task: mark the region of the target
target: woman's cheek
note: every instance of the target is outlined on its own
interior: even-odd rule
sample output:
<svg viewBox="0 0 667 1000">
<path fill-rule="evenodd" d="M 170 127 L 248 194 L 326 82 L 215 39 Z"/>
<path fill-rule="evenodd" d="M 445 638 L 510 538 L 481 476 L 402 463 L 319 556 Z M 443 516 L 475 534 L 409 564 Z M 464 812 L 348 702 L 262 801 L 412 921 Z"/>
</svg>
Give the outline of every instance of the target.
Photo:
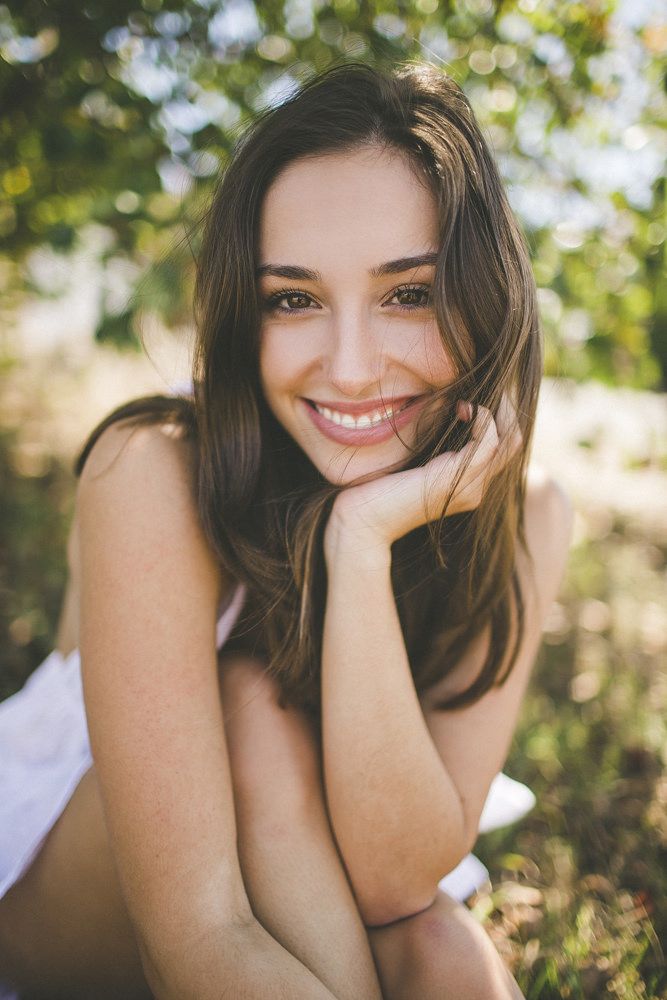
<svg viewBox="0 0 667 1000">
<path fill-rule="evenodd" d="M 420 330 L 419 334 L 404 341 L 402 353 L 402 367 L 417 373 L 426 382 L 435 387 L 441 387 L 454 381 L 456 374 L 456 366 L 444 345 L 438 330 L 431 330 L 430 325 L 425 329 Z M 406 351 L 406 342 L 410 345 Z"/>
<path fill-rule="evenodd" d="M 295 392 L 298 386 L 299 361 L 286 338 L 276 335 L 277 331 L 268 330 L 263 338 L 260 350 L 260 374 L 262 386 L 267 401 L 274 404 L 279 404 L 281 396 Z"/>
</svg>

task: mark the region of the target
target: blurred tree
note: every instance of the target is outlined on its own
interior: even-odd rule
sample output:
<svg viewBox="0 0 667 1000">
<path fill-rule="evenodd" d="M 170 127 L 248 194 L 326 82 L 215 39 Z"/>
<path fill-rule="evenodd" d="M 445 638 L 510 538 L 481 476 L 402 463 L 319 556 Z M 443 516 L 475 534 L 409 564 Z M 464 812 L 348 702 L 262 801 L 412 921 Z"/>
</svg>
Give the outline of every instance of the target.
<svg viewBox="0 0 667 1000">
<path fill-rule="evenodd" d="M 667 386 L 667 301 L 659 289 L 665 261 L 665 186 L 661 179 L 665 142 L 660 58 L 667 47 L 667 31 L 657 2 L 625 0 L 521 0 L 494 4 L 489 0 L 283 0 L 115 0 L 89 0 L 80 6 L 61 0 L 13 0 L 0 7 L 0 284 L 11 306 L 28 289 L 51 294 L 58 290 L 48 267 L 30 267 L 32 250 L 47 245 L 59 256 L 83 245 L 96 253 L 104 272 L 97 337 L 135 344 L 134 319 L 140 304 L 159 313 L 168 324 L 188 322 L 192 274 L 189 233 L 244 124 L 261 108 L 281 101 L 314 72 L 347 59 L 386 65 L 402 59 L 425 58 L 448 70 L 467 92 L 498 157 L 514 207 L 530 239 L 547 337 L 547 373 L 600 378 L 637 386 Z M 126 293 L 113 293 L 114 277 L 123 272 Z"/>
</svg>

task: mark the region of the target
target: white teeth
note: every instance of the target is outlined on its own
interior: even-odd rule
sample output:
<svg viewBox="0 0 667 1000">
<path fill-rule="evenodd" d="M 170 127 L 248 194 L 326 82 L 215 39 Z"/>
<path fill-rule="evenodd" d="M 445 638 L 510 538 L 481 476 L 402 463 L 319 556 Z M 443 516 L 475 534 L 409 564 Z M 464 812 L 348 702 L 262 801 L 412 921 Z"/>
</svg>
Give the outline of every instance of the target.
<svg viewBox="0 0 667 1000">
<path fill-rule="evenodd" d="M 394 411 L 391 409 L 387 409 L 386 412 L 387 413 L 377 410 L 372 414 L 370 416 L 371 422 L 374 424 L 379 422 L 392 416 Z"/>
<path fill-rule="evenodd" d="M 388 408 L 385 413 L 377 410 L 372 413 L 359 415 L 356 419 L 351 415 L 337 411 L 333 411 L 328 408 L 314 404 L 317 411 L 327 419 L 338 425 L 353 429 L 361 429 L 375 426 L 391 417 L 394 411 Z"/>
</svg>

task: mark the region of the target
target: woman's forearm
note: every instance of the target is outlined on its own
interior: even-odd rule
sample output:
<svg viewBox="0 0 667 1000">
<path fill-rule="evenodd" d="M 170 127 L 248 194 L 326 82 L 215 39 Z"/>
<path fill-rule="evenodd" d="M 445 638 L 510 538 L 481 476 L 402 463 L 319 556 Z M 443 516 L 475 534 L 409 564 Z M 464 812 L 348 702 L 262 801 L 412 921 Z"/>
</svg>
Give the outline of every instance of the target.
<svg viewBox="0 0 667 1000">
<path fill-rule="evenodd" d="M 389 548 L 360 545 L 330 545 L 327 556 L 328 592 L 323 635 L 322 670 L 323 754 L 325 785 L 332 826 L 366 924 L 383 924 L 429 905 L 440 877 L 457 864 L 466 851 L 462 803 L 431 739 L 414 686 L 391 585 L 391 556 Z"/>
</svg>

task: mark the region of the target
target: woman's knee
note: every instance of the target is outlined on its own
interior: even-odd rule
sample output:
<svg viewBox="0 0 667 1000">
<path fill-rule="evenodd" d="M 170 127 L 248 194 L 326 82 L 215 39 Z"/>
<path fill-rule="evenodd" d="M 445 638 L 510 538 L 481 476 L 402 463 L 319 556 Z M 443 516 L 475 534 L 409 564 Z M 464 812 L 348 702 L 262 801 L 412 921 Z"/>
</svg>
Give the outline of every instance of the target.
<svg viewBox="0 0 667 1000">
<path fill-rule="evenodd" d="M 469 932 L 467 928 L 462 927 L 460 910 L 463 908 L 445 893 L 439 890 L 435 900 L 428 908 L 402 920 L 395 926 L 400 929 L 404 959 L 411 966 L 422 967 L 437 967 L 444 955 L 450 955 L 455 951 L 465 945 Z"/>
<path fill-rule="evenodd" d="M 521 995 L 487 934 L 465 906 L 439 890 L 432 905 L 425 910 L 396 924 L 394 928 L 400 928 L 401 976 L 406 996 L 415 995 L 414 990 L 424 997 L 455 997 L 459 1000 L 508 1000 Z"/>
</svg>

